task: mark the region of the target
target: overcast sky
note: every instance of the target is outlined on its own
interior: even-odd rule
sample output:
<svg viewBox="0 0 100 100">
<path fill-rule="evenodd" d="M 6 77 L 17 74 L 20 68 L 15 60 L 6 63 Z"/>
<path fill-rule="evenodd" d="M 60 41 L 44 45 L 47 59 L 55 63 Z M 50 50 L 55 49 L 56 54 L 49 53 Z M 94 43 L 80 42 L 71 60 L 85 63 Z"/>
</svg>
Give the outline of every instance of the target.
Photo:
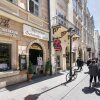
<svg viewBox="0 0 100 100">
<path fill-rule="evenodd" d="M 98 29 L 100 33 L 100 0 L 87 0 L 88 2 L 88 7 L 91 14 L 91 16 L 92 14 L 94 18 L 95 28 L 97 31 Z"/>
</svg>

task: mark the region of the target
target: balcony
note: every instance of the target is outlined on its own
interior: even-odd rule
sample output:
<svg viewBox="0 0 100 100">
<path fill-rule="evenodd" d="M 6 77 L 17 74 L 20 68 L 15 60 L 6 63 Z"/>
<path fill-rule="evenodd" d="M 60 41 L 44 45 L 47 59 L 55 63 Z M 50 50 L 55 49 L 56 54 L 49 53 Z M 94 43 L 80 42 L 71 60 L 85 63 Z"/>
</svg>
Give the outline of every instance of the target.
<svg viewBox="0 0 100 100">
<path fill-rule="evenodd" d="M 66 17 L 60 16 L 56 16 L 54 17 L 53 17 L 51 22 L 52 26 L 52 27 L 56 27 L 57 26 L 61 28 L 61 30 L 66 31 L 70 28 L 73 28 L 74 29 L 76 34 L 79 36 L 80 34 L 79 30 L 76 26 L 66 19 Z"/>
</svg>

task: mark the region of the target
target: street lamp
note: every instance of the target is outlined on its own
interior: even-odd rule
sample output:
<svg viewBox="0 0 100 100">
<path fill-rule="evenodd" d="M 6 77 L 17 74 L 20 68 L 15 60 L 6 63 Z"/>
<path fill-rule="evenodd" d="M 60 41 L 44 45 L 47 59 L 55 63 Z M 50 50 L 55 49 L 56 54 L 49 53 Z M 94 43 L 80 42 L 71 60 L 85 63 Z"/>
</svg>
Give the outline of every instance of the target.
<svg viewBox="0 0 100 100">
<path fill-rule="evenodd" d="M 71 34 L 76 31 L 72 28 L 69 28 L 67 32 L 71 33 L 70 34 L 69 36 L 70 42 L 70 56 L 69 54 L 70 58 L 70 76 L 69 81 L 73 80 L 72 79 L 72 38 L 74 34 Z"/>
</svg>

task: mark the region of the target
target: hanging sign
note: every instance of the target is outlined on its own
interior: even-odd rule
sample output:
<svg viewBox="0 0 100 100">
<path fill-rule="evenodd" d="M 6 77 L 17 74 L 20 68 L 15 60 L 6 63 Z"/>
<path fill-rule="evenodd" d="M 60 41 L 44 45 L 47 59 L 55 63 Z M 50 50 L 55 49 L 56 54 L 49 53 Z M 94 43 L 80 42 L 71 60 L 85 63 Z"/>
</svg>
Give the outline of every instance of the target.
<svg viewBox="0 0 100 100">
<path fill-rule="evenodd" d="M 55 39 L 53 43 L 55 51 L 56 50 L 57 51 L 61 51 L 62 50 L 61 41 L 59 39 Z"/>
</svg>

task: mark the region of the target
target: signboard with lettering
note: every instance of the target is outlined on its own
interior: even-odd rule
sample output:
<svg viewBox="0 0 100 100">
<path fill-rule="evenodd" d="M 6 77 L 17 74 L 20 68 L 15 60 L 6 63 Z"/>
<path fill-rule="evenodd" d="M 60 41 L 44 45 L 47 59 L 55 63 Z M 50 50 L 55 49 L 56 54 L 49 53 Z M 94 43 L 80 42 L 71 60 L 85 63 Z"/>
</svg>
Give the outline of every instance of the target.
<svg viewBox="0 0 100 100">
<path fill-rule="evenodd" d="M 15 36 L 19 33 L 16 31 L 8 28 L 0 27 L 0 34 L 5 35 L 11 36 Z"/>
<path fill-rule="evenodd" d="M 43 65 L 43 62 L 42 57 L 37 57 L 37 61 L 38 65 L 41 65 L 39 66 Z"/>
<path fill-rule="evenodd" d="M 24 24 L 23 26 L 23 30 L 24 34 L 23 32 L 24 35 L 32 37 L 41 39 L 45 40 L 49 40 L 49 33 L 46 32 L 38 29 Z"/>
</svg>

